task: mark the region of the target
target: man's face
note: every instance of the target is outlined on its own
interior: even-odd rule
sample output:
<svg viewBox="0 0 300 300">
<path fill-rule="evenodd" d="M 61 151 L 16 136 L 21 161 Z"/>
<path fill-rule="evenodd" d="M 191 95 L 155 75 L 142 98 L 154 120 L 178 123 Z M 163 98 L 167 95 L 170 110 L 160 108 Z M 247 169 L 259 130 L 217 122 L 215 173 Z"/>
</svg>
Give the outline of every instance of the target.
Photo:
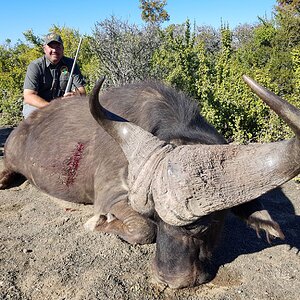
<svg viewBox="0 0 300 300">
<path fill-rule="evenodd" d="M 57 64 L 61 59 L 63 57 L 64 51 L 63 45 L 57 42 L 51 42 L 48 44 L 43 46 L 45 55 L 53 64 Z"/>
</svg>

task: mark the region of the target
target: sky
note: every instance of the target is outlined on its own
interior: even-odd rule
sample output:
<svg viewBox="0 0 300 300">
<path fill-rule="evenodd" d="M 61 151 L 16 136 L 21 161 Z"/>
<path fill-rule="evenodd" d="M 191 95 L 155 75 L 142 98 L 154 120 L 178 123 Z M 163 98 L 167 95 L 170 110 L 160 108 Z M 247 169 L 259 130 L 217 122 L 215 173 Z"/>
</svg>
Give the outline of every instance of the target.
<svg viewBox="0 0 300 300">
<path fill-rule="evenodd" d="M 0 33 L 0 44 L 5 43 L 6 39 L 10 39 L 12 44 L 15 44 L 18 40 L 25 41 L 23 32 L 31 29 L 35 35 L 42 37 L 47 34 L 50 28 L 54 25 L 61 27 L 65 26 L 79 31 L 80 34 L 85 34 L 92 35 L 94 29 L 96 24 L 112 16 L 116 17 L 131 24 L 143 25 L 141 18 L 141 11 L 139 8 L 139 0 L 54 0 L 48 1 L 30 0 L 16 1 L 12 0 L 8 1 L 3 0 L 1 4 Z M 188 19 L 193 23 L 195 22 L 197 26 L 207 25 L 219 28 L 222 24 L 228 24 L 231 29 L 241 24 L 247 23 L 254 24 L 258 22 L 258 16 L 271 18 L 277 0 L 171 0 L 167 0 L 167 4 L 165 8 L 170 16 L 170 22 L 162 24 L 165 26 L 169 24 L 182 24 Z"/>
</svg>

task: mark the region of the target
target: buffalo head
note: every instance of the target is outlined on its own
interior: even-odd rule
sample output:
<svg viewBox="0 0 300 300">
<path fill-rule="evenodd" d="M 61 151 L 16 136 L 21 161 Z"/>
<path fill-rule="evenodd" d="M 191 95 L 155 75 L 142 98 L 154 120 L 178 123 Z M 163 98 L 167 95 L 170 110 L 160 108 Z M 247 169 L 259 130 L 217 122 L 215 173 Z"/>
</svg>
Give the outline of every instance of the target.
<svg viewBox="0 0 300 300">
<path fill-rule="evenodd" d="M 241 207 L 254 199 L 288 181 L 300 172 L 300 150 L 299 145 L 300 123 L 300 111 L 290 104 L 259 85 L 247 76 L 243 76 L 244 80 L 256 94 L 287 122 L 296 135 L 294 139 L 274 143 L 242 145 L 206 145 L 200 144 L 175 146 L 159 139 L 150 133 L 103 108 L 98 99 L 99 93 L 103 80 L 97 83 L 90 97 L 90 111 L 99 124 L 112 136 L 122 149 L 128 161 L 128 172 L 129 200 L 132 207 L 138 212 L 145 216 L 156 216 L 155 220 L 158 224 L 157 241 L 157 251 L 153 266 L 154 273 L 156 278 L 172 287 L 180 287 L 193 285 L 198 282 L 203 282 L 208 279 L 201 263 L 201 257 L 207 257 L 206 252 L 210 251 L 210 245 L 211 235 L 218 236 L 222 224 L 225 211 L 230 208 Z M 273 228 L 268 232 L 273 236 L 284 238 L 277 223 L 273 222 Z M 270 217 L 265 215 L 266 220 Z"/>
</svg>

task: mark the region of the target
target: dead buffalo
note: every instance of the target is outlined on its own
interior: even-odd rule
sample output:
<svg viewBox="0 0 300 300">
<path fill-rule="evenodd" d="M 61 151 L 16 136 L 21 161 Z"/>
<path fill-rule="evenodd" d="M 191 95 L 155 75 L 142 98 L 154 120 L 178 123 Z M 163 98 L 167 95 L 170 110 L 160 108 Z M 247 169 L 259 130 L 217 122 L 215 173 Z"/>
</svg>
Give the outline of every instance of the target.
<svg viewBox="0 0 300 300">
<path fill-rule="evenodd" d="M 116 234 L 130 243 L 156 243 L 156 252 L 152 267 L 154 278 L 173 288 L 192 286 L 209 280 L 205 266 L 220 235 L 225 214 L 230 209 L 257 231 L 265 231 L 268 239 L 272 237 L 284 238 L 279 226 L 270 216 L 259 201 L 261 195 L 291 179 L 300 172 L 299 137 L 286 141 L 266 144 L 228 145 L 220 134 L 199 115 L 197 104 L 182 93 L 156 82 L 137 83 L 113 89 L 98 96 L 103 79 L 96 84 L 90 98 L 90 105 L 87 98 L 74 97 L 68 100 L 57 100 L 43 109 L 35 111 L 12 132 L 5 145 L 5 169 L 0 175 L 0 188 L 7 188 L 18 174 L 22 174 L 33 184 L 48 194 L 69 201 L 94 204 L 96 215 L 85 223 L 87 229 Z M 245 80 L 255 93 L 260 97 L 280 116 L 287 122 L 298 137 L 300 133 L 300 111 L 288 103 L 262 87 L 244 75 Z"/>
</svg>

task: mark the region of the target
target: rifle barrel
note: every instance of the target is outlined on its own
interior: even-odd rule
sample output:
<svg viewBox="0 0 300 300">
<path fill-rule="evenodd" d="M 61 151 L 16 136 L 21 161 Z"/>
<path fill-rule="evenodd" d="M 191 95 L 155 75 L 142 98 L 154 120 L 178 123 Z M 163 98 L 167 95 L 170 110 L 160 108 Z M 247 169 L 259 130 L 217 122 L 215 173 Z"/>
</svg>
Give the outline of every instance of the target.
<svg viewBox="0 0 300 300">
<path fill-rule="evenodd" d="M 76 63 L 78 55 L 81 45 L 82 41 L 82 37 L 81 36 L 79 43 L 75 56 L 71 71 L 69 75 L 69 77 L 66 88 L 65 93 L 70 92 L 72 84 L 72 79 Z"/>
</svg>

